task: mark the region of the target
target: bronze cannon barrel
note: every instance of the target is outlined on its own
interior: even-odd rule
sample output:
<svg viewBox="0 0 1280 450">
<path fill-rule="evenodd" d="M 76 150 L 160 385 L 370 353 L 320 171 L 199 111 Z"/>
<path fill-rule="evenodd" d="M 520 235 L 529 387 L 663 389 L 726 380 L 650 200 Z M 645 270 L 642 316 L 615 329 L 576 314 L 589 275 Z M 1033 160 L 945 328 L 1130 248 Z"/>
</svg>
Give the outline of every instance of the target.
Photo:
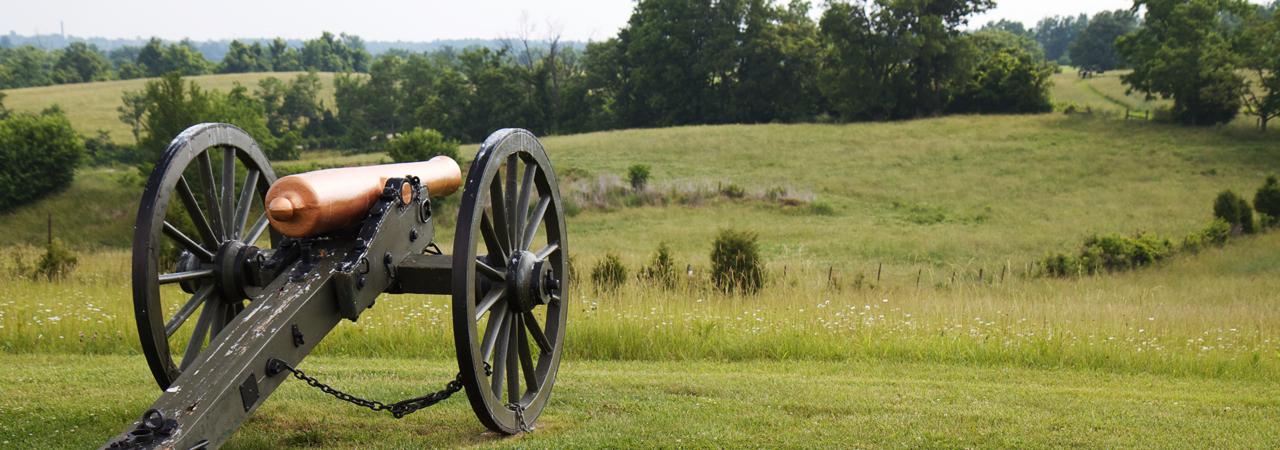
<svg viewBox="0 0 1280 450">
<path fill-rule="evenodd" d="M 270 188 L 265 197 L 268 219 L 275 230 L 289 237 L 303 237 L 316 235 L 350 226 L 363 218 L 381 193 L 388 179 L 412 175 L 419 178 L 432 197 L 443 197 L 454 193 L 461 184 L 461 171 L 457 162 L 447 156 L 437 156 L 427 161 L 320 170 L 287 176 L 276 181 Z"/>
</svg>

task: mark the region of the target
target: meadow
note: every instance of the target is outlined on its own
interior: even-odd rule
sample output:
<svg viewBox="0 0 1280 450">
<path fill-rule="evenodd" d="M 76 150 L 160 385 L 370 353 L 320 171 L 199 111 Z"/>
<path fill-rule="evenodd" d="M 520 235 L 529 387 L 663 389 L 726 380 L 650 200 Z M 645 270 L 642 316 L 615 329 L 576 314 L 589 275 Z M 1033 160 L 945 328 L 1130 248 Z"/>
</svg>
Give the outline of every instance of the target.
<svg viewBox="0 0 1280 450">
<path fill-rule="evenodd" d="M 634 275 L 662 241 L 669 245 L 682 276 L 671 290 L 632 278 L 617 291 L 599 292 L 581 275 L 571 287 L 566 359 L 553 404 L 535 433 L 510 440 L 483 433 L 460 398 L 400 422 L 354 410 L 290 382 L 233 439 L 231 448 L 414 446 L 617 447 L 656 446 L 1023 447 L 1276 447 L 1280 442 L 1274 422 L 1280 411 L 1280 232 L 1246 237 L 1135 272 L 1059 280 L 1035 276 L 1030 264 L 1050 252 L 1075 250 L 1088 234 L 1150 231 L 1178 239 L 1210 221 L 1213 196 L 1229 188 L 1250 198 L 1267 174 L 1280 172 L 1280 139 L 1237 126 L 1201 129 L 1057 113 L 1031 116 L 961 116 L 893 123 L 830 125 L 734 125 L 631 130 L 548 137 L 543 140 L 576 211 L 568 220 L 571 255 L 580 274 L 607 253 L 617 253 Z M 0 365 L 0 447 L 85 447 L 119 432 L 156 394 L 137 348 L 128 283 L 127 246 L 139 191 L 136 171 L 130 168 L 88 168 L 64 191 L 0 218 Z M 344 323 L 322 343 L 303 368 L 345 387 L 383 400 L 436 389 L 454 370 L 448 297 L 390 296 L 355 323 Z M 758 232 L 769 281 L 757 296 L 731 296 L 714 291 L 706 278 L 712 238 L 723 227 Z M 51 284 L 11 274 L 15 261 L 35 259 L 51 216 L 56 236 L 79 251 L 80 263 L 71 279 Z M 634 163 L 651 166 L 653 177 L 640 205 L 600 201 Z M 319 165 L 368 164 L 387 156 L 326 151 L 277 166 L 288 171 Z M 1072 95 L 1115 108 L 1102 79 L 1055 87 L 1055 99 Z M 678 202 L 690 192 L 721 192 L 733 185 L 743 197 L 713 195 Z M 49 388 L 76 394 L 76 402 L 50 398 Z M 451 224 L 442 222 L 439 239 L 449 250 Z M 769 201 L 771 190 L 796 201 Z"/>
</svg>

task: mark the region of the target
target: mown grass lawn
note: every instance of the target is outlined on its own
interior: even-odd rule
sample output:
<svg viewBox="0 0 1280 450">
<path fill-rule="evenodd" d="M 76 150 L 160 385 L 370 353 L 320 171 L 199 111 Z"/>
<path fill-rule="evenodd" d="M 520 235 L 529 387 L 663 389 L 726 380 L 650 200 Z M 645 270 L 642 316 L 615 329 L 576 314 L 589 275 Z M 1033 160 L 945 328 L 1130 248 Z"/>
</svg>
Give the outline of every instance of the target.
<svg viewBox="0 0 1280 450">
<path fill-rule="evenodd" d="M 553 402 L 532 434 L 507 439 L 484 431 L 461 396 L 399 421 L 336 401 L 298 382 L 287 382 L 226 445 L 232 449 L 322 448 L 411 448 L 453 446 L 561 448 L 572 447 L 806 447 L 811 448 L 898 447 L 920 448 L 1013 447 L 1273 448 L 1280 444 L 1280 385 L 1267 381 L 1227 381 L 1203 378 L 1113 374 L 1074 370 L 1036 370 L 936 364 L 907 364 L 870 361 L 834 362 L 618 362 L 568 361 L 563 365 Z M 91 448 L 124 429 L 158 394 L 140 357 L 61 355 L 0 355 L 0 381 L 0 448 Z M 313 358 L 305 362 L 306 370 L 357 393 L 382 399 L 397 399 L 436 389 L 457 369 L 452 360 Z"/>
</svg>

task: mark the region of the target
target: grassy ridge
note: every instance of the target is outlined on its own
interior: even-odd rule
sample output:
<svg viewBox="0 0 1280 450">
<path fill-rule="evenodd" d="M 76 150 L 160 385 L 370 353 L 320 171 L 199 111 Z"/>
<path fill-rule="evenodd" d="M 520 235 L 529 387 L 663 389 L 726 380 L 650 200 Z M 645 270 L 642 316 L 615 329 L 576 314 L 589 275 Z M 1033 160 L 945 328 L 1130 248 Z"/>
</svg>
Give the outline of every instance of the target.
<svg viewBox="0 0 1280 450">
<path fill-rule="evenodd" d="M 133 139 L 130 128 L 118 119 L 117 107 L 121 105 L 122 92 L 141 90 L 149 79 L 124 80 L 71 84 L 4 90 L 6 107 L 19 111 L 37 112 L 54 104 L 59 105 L 67 114 L 74 128 L 82 134 L 92 135 L 99 130 L 107 130 L 114 141 L 121 143 L 132 143 Z M 222 74 L 187 77 L 203 88 L 229 91 L 237 82 L 253 92 L 259 80 L 269 77 L 275 77 L 287 81 L 302 72 L 262 73 Z M 321 84 L 320 99 L 327 105 L 333 106 L 333 73 L 319 73 Z"/>
</svg>

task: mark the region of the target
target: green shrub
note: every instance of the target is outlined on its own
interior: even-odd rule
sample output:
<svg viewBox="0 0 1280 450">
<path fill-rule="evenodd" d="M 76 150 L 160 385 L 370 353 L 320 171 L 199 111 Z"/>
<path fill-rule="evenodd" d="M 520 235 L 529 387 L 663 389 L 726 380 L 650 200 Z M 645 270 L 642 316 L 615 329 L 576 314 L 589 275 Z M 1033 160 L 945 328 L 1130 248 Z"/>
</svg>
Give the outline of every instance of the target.
<svg viewBox="0 0 1280 450">
<path fill-rule="evenodd" d="M 650 168 L 646 165 L 637 164 L 629 167 L 627 174 L 628 181 L 633 190 L 638 191 L 642 191 L 647 185 L 650 175 Z"/>
<path fill-rule="evenodd" d="M 395 162 L 410 162 L 425 161 L 440 154 L 458 160 L 458 141 L 446 140 L 442 134 L 436 130 L 419 128 L 415 128 L 400 135 L 388 143 L 388 153 Z"/>
<path fill-rule="evenodd" d="M 1254 200 L 1254 207 L 1264 218 L 1264 225 L 1269 227 L 1275 225 L 1275 218 L 1280 217 L 1280 183 L 1275 175 L 1267 177 L 1265 184 L 1256 192 Z"/>
<path fill-rule="evenodd" d="M 69 277 L 78 262 L 76 255 L 65 246 L 60 239 L 55 238 L 48 245 L 45 252 L 38 261 L 33 269 L 31 278 L 43 278 L 52 281 Z"/>
<path fill-rule="evenodd" d="M 1061 253 L 1057 253 L 1045 257 L 1040 263 L 1046 275 L 1058 277 L 1065 277 L 1079 274 L 1078 263 L 1077 258 Z"/>
<path fill-rule="evenodd" d="M 591 277 L 596 293 L 612 292 L 622 285 L 627 276 L 627 270 L 617 255 L 613 253 L 608 253 L 592 267 Z"/>
<path fill-rule="evenodd" d="M 751 232 L 726 229 L 720 231 L 713 244 L 711 256 L 713 281 L 720 290 L 727 293 L 737 292 L 747 294 L 753 294 L 761 288 L 763 283 L 763 266 L 758 247 L 758 236 Z"/>
<path fill-rule="evenodd" d="M 1225 221 L 1232 226 L 1233 232 L 1238 234 L 1241 233 L 1249 234 L 1255 231 L 1252 209 L 1247 201 L 1230 190 L 1222 192 L 1216 197 L 1213 208 L 1214 216 Z"/>
<path fill-rule="evenodd" d="M 84 151 L 84 144 L 64 115 L 56 113 L 42 115 L 14 114 L 4 120 L 0 120 L 0 212 L 4 212 L 67 188 L 72 182 L 76 165 L 80 162 Z"/>
<path fill-rule="evenodd" d="M 1215 219 L 1202 230 L 1189 234 L 1184 240 L 1182 246 L 1184 251 L 1196 252 L 1203 248 L 1210 246 L 1220 246 L 1225 245 L 1229 238 L 1232 226 L 1222 219 Z"/>
<path fill-rule="evenodd" d="M 675 287 L 676 277 L 675 267 L 671 255 L 669 246 L 663 241 L 659 245 L 652 259 L 648 265 L 641 269 L 638 275 L 640 279 L 669 289 Z"/>
</svg>

